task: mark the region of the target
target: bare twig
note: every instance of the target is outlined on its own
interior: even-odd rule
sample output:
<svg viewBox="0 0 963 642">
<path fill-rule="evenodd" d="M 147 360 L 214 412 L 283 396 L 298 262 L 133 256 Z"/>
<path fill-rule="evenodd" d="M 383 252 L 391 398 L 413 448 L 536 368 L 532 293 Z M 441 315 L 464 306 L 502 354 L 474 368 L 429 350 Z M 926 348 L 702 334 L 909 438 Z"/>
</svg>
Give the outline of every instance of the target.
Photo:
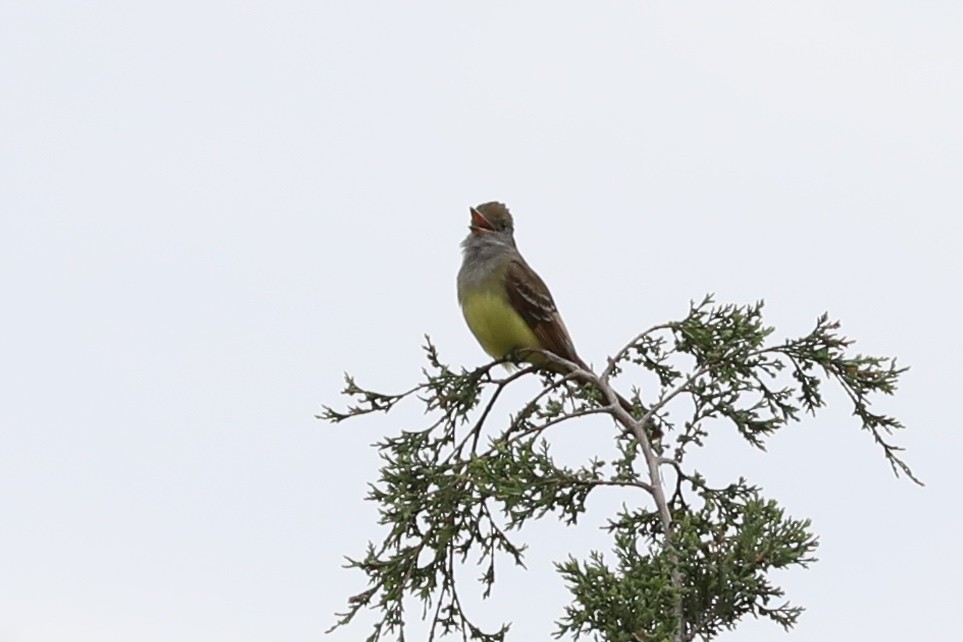
<svg viewBox="0 0 963 642">
<path fill-rule="evenodd" d="M 623 359 L 632 348 L 644 337 L 654 332 L 665 329 L 671 329 L 674 324 L 658 324 L 638 334 L 612 357 L 608 359 L 608 365 L 598 377 L 602 381 L 608 381 L 617 363 Z"/>
<path fill-rule="evenodd" d="M 548 352 L 540 351 L 549 361 L 567 369 L 570 375 L 594 385 L 604 394 L 608 404 L 605 409 L 619 423 L 635 437 L 642 451 L 646 464 L 649 479 L 648 490 L 656 505 L 665 538 L 665 548 L 669 556 L 672 567 L 670 578 L 676 592 L 675 609 L 677 625 L 675 639 L 681 642 L 685 628 L 683 619 L 682 600 L 683 580 L 675 562 L 676 553 L 674 543 L 674 534 L 673 521 L 666 497 L 663 480 L 659 469 L 660 457 L 656 454 L 645 428 L 656 412 L 675 396 L 683 391 L 699 374 L 692 376 L 676 390 L 652 407 L 637 421 L 619 403 L 617 394 L 608 381 L 601 378 L 590 371 Z M 605 372 L 610 372 L 612 360 Z M 644 336 L 649 330 L 639 336 Z"/>
</svg>

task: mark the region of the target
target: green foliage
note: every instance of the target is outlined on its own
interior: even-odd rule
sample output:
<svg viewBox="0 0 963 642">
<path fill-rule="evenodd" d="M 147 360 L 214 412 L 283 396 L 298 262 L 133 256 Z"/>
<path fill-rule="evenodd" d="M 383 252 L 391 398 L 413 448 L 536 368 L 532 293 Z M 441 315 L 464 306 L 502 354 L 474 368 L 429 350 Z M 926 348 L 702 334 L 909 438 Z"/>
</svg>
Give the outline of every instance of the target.
<svg viewBox="0 0 963 642">
<path fill-rule="evenodd" d="M 344 393 L 355 401 L 343 413 L 326 407 L 320 418 L 335 422 L 374 412 L 388 412 L 406 398 L 423 403 L 429 425 L 383 439 L 377 446 L 384 463 L 367 497 L 378 504 L 387 536 L 347 565 L 366 574 L 369 588 L 350 599 L 336 626 L 347 624 L 364 607 L 379 614 L 368 642 L 391 636 L 405 640 L 406 605 L 421 604 L 417 617 L 429 621 L 431 640 L 454 633 L 466 640 L 493 642 L 506 639 L 508 625 L 487 632 L 474 624 L 459 595 L 466 585 L 457 573 L 474 572 L 488 598 L 496 581 L 496 563 L 524 564 L 525 547 L 518 532 L 531 520 L 553 516 L 566 525 L 576 525 L 592 492 L 601 487 L 624 487 L 652 500 L 614 515 L 607 528 L 614 540 L 610 559 L 596 551 L 586 560 L 569 559 L 556 565 L 573 598 L 558 622 L 557 635 L 621 642 L 710 639 L 748 615 L 768 618 L 789 629 L 803 609 L 784 600 L 782 589 L 771 582 L 771 570 L 810 564 L 817 542 L 808 520 L 794 520 L 742 478 L 720 489 L 710 488 L 699 473 L 684 466 L 688 450 L 703 446 L 706 435 L 728 423 L 751 445 L 761 448 L 774 432 L 823 406 L 823 386 L 832 381 L 846 392 L 862 428 L 870 433 L 895 472 L 917 480 L 887 438 L 903 426 L 897 419 L 869 411 L 873 395 L 893 393 L 902 370 L 892 359 L 848 354 L 852 341 L 838 334 L 839 325 L 823 315 L 807 336 L 769 345 L 772 329 L 762 324 L 762 304 L 716 306 L 708 296 L 679 321 L 656 326 L 640 334 L 614 357 L 599 376 L 581 371 L 577 377 L 537 373 L 532 366 L 498 377 L 495 362 L 471 371 L 450 369 L 429 340 L 424 347 L 428 363 L 423 383 L 399 395 L 364 390 L 349 376 Z M 577 469 L 559 465 L 552 455 L 549 431 L 563 422 L 598 413 L 611 414 L 623 429 L 614 435 L 620 455 L 609 462 L 590 455 Z M 660 385 L 645 402 L 636 395 L 632 402 L 645 410 L 639 418 L 600 402 L 613 379 L 633 367 L 652 373 Z M 505 388 L 534 373 L 543 377 L 544 389 L 495 431 L 491 413 Z M 662 478 L 675 482 L 671 494 Z"/>
</svg>

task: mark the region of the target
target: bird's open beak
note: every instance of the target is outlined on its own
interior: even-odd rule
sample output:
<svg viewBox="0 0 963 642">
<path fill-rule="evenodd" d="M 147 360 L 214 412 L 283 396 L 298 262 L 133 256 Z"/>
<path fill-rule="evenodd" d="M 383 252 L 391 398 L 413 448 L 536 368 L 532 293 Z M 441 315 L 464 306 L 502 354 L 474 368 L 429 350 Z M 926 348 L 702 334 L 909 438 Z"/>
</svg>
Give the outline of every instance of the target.
<svg viewBox="0 0 963 642">
<path fill-rule="evenodd" d="M 478 233 L 486 231 L 494 231 L 494 229 L 490 222 L 475 208 L 471 206 L 470 210 L 471 216 L 471 223 L 469 227 L 474 233 Z"/>
</svg>

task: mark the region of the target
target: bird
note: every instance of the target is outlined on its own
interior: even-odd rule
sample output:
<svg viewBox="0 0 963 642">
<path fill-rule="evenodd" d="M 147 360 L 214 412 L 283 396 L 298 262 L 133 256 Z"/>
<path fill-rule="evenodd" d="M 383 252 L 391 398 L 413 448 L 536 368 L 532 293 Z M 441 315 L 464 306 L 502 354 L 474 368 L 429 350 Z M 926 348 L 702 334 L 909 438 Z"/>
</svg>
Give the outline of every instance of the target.
<svg viewBox="0 0 963 642">
<path fill-rule="evenodd" d="M 591 369 L 578 354 L 547 285 L 523 258 L 516 245 L 513 218 L 506 204 L 493 201 L 469 208 L 471 217 L 470 232 L 462 243 L 463 261 L 457 277 L 458 300 L 468 327 L 486 353 L 497 360 L 515 356 L 536 366 L 562 374 L 569 374 L 573 368 L 546 358 L 540 351 L 545 351 L 591 374 Z M 618 404 L 631 416 L 635 417 L 636 412 L 632 404 L 616 393 Z"/>
</svg>

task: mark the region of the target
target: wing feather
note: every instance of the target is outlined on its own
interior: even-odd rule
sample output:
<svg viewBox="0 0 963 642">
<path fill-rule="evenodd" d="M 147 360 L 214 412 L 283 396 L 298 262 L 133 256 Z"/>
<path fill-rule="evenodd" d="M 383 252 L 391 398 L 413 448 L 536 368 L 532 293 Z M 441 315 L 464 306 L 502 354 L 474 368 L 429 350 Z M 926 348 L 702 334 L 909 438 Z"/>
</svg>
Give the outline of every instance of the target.
<svg viewBox="0 0 963 642">
<path fill-rule="evenodd" d="M 559 314 L 551 293 L 545 283 L 521 257 L 511 259 L 507 271 L 506 285 L 508 292 L 508 297 L 513 307 L 531 328 L 544 349 L 581 366 L 586 367 L 577 354 L 569 334 Z"/>
</svg>

